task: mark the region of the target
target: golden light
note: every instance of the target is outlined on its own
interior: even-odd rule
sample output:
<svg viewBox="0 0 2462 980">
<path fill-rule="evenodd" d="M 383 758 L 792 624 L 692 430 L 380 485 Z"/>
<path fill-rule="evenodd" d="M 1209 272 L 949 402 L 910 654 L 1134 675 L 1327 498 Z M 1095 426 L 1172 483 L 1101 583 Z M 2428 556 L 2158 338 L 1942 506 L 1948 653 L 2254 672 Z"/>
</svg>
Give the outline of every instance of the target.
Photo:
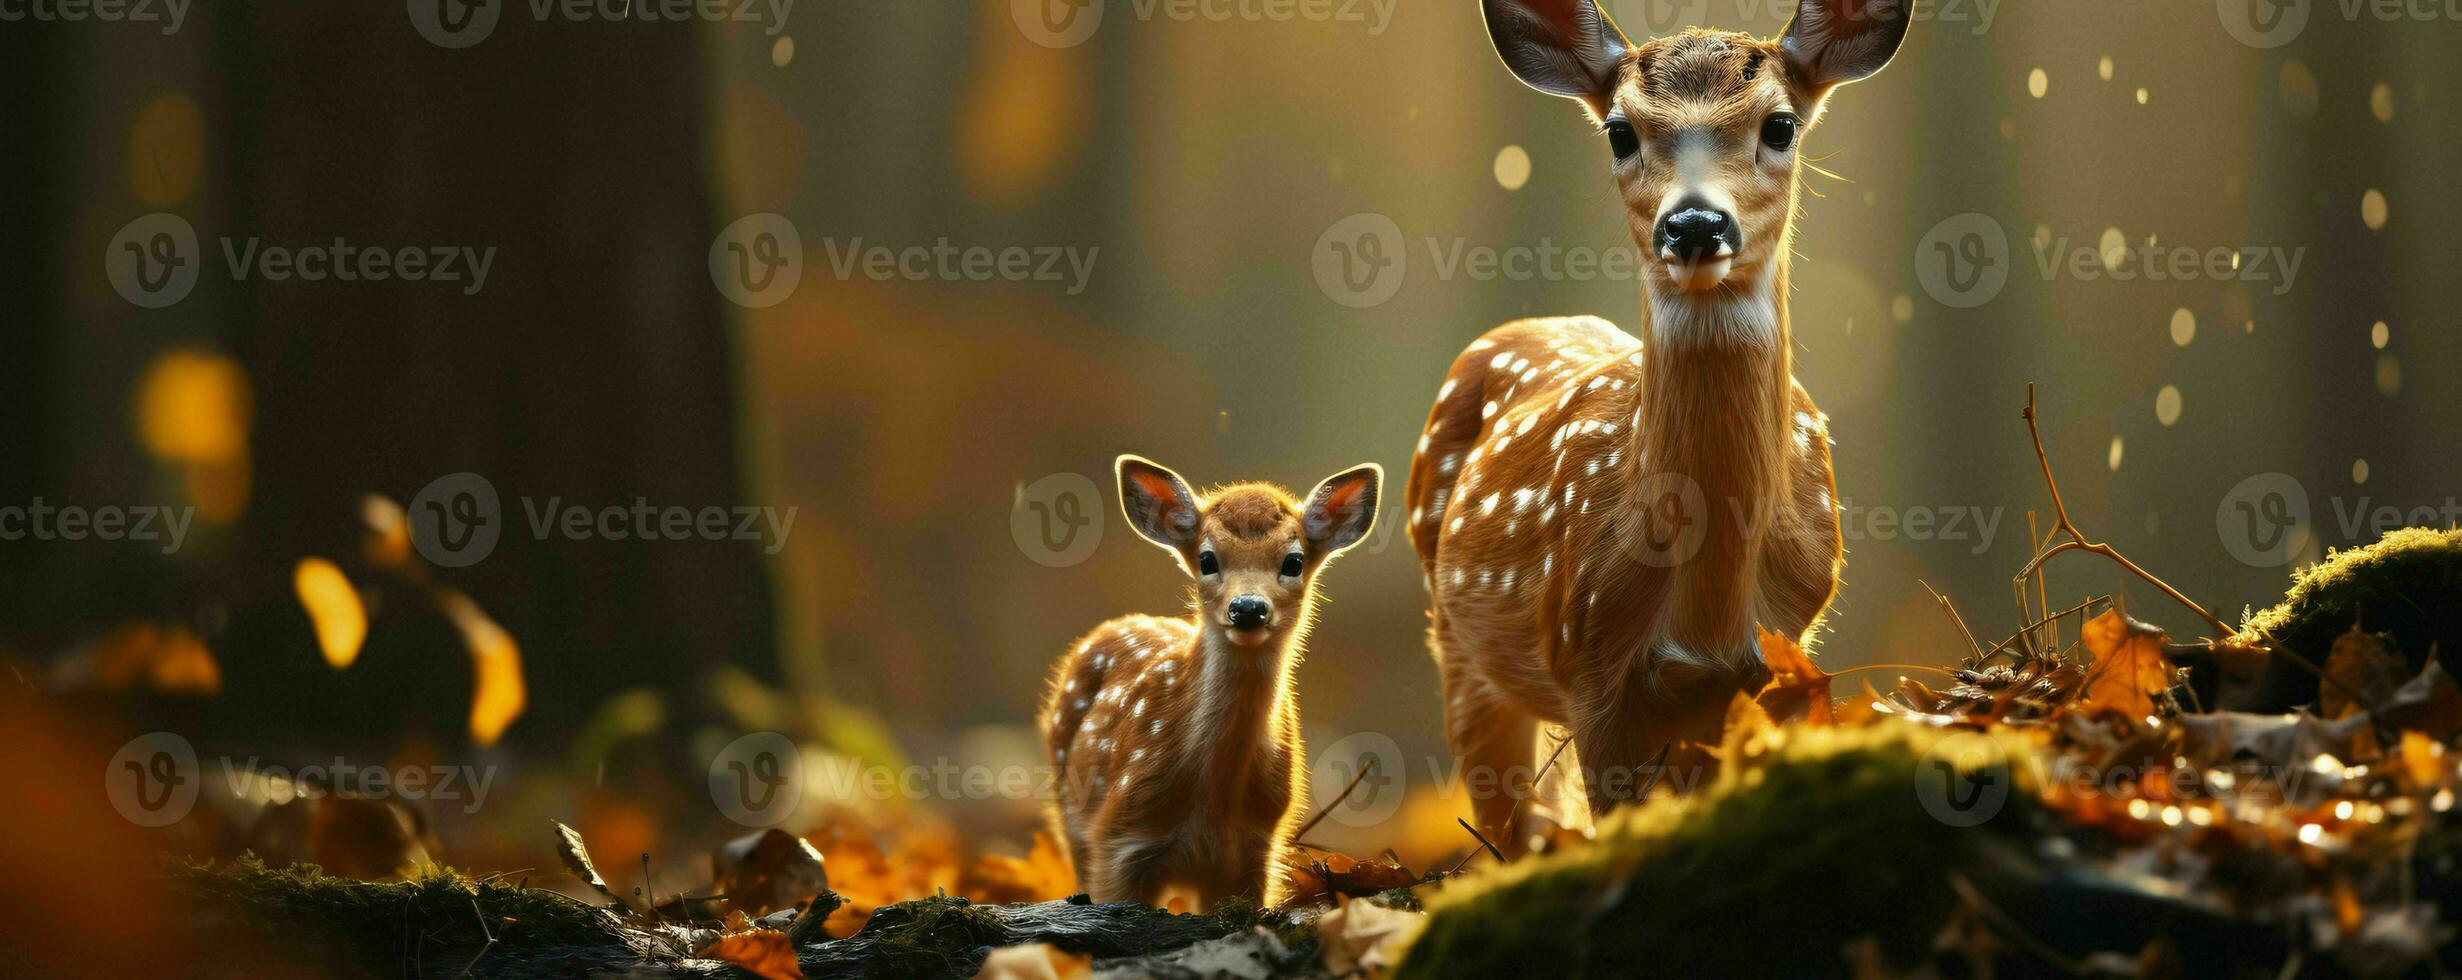
<svg viewBox="0 0 2462 980">
<path fill-rule="evenodd" d="M 998 210 L 1017 210 L 1040 199 L 1070 173 L 1083 151 L 1091 113 L 1089 63 L 1083 49 L 1055 50 L 1033 42 L 1014 26 L 1008 4 L 981 4 L 976 43 L 965 62 L 968 76 L 949 120 L 955 169 L 961 187 L 980 203 Z"/>
<path fill-rule="evenodd" d="M 364 606 L 358 593 L 341 569 L 329 560 L 313 556 L 300 560 L 294 571 L 294 589 L 315 630 L 320 649 L 328 665 L 337 670 L 348 669 L 355 661 L 367 635 L 368 623 Z"/>
<path fill-rule="evenodd" d="M 2390 338 L 2389 325 L 2384 321 L 2377 321 L 2372 326 L 2370 336 L 2372 346 L 2377 349 L 2382 350 L 2388 345 Z"/>
<path fill-rule="evenodd" d="M 2374 117 L 2382 123 L 2391 123 L 2395 113 L 2394 94 L 2390 84 L 2379 82 L 2372 89 L 2370 99 L 2371 111 Z"/>
<path fill-rule="evenodd" d="M 2183 407 L 2182 393 L 2176 385 L 2165 385 L 2159 390 L 2156 401 L 2156 415 L 2159 422 L 2166 427 L 2173 426 L 2179 421 Z"/>
<path fill-rule="evenodd" d="M 138 199 L 150 208 L 168 208 L 188 198 L 200 181 L 204 159 L 203 117 L 196 102 L 184 94 L 172 93 L 155 97 L 135 117 L 128 144 L 128 171 L 132 189 Z"/>
<path fill-rule="evenodd" d="M 792 35 L 782 35 L 773 43 L 769 57 L 774 67 L 785 67 L 791 63 L 795 54 L 795 43 Z"/>
<path fill-rule="evenodd" d="M 2127 258 L 2127 242 L 2123 233 L 2117 227 L 2107 227 L 2099 238 L 2098 254 L 2107 271 L 2116 271 Z"/>
<path fill-rule="evenodd" d="M 1508 191 L 1517 190 L 1524 186 L 1531 176 L 1532 162 L 1527 152 L 1519 145 L 1507 145 L 1498 152 L 1493 163 L 1494 176 L 1499 185 Z"/>
<path fill-rule="evenodd" d="M 225 462 L 245 455 L 251 416 L 251 392 L 245 373 L 235 361 L 221 354 L 191 350 L 173 350 L 160 355 L 145 373 L 137 389 L 135 412 L 140 439 L 150 453 L 162 460 L 182 462 Z"/>
<path fill-rule="evenodd" d="M 2108 452 L 2108 465 L 2110 470 L 2115 472 L 2120 468 L 2124 455 L 2124 443 L 2122 437 L 2118 435 L 2114 435 L 2111 441 Z"/>
<path fill-rule="evenodd" d="M 2034 98 L 2041 99 L 2045 97 L 2048 89 L 2048 76 L 2045 70 L 2041 68 L 2036 68 L 2030 71 L 2027 84 L 2030 95 Z"/>
<path fill-rule="evenodd" d="M 2376 367 L 2376 386 L 2380 394 L 2389 397 L 2397 396 L 2401 390 L 2402 379 L 2400 364 L 2395 355 L 2388 353 L 2379 355 Z"/>
<path fill-rule="evenodd" d="M 2186 347 L 2191 343 L 2196 333 L 2196 320 L 2193 312 L 2185 308 L 2176 309 L 2170 321 L 2170 337 L 2177 347 Z"/>
<path fill-rule="evenodd" d="M 140 684 L 154 690 L 168 693 L 212 696 L 219 692 L 221 680 L 216 660 L 198 635 L 185 627 L 138 623 L 120 627 L 107 634 L 88 651 L 72 661 L 87 682 L 100 691 L 121 691 Z"/>
<path fill-rule="evenodd" d="M 474 691 L 468 722 L 472 740 L 482 747 L 492 746 L 526 707 L 526 690 L 517 643 L 465 595 L 449 591 L 442 596 L 441 608 L 463 635 L 474 663 Z"/>
<path fill-rule="evenodd" d="M 2115 66 L 2112 58 L 2107 55 L 2100 58 L 2098 65 L 2098 75 L 2101 80 L 2108 81 L 2113 79 Z"/>
<path fill-rule="evenodd" d="M 2362 195 L 2361 214 L 2363 221 L 2370 230 L 2381 230 L 2387 222 L 2389 215 L 2389 206 L 2385 196 L 2379 189 L 2371 188 Z"/>
<path fill-rule="evenodd" d="M 2370 473 L 2369 463 L 2363 458 L 2357 460 L 2353 463 L 2351 473 L 2353 482 L 2358 485 L 2364 485 L 2368 480 Z"/>
</svg>

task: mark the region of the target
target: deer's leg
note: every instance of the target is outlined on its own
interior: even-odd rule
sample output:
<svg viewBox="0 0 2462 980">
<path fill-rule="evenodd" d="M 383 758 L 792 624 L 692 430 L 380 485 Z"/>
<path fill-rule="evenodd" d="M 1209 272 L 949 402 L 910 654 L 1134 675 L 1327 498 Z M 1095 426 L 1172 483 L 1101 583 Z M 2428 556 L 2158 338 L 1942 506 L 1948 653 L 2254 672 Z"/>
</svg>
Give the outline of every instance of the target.
<svg viewBox="0 0 2462 980">
<path fill-rule="evenodd" d="M 1463 668 L 1449 664 L 1445 672 L 1444 686 L 1448 743 L 1458 762 L 1460 782 L 1470 795 L 1475 825 L 1510 858 L 1526 849 L 1527 834 L 1520 818 L 1522 802 L 1530 795 L 1535 763 L 1533 753 L 1537 719 L 1507 702 L 1504 696 Z"/>
</svg>

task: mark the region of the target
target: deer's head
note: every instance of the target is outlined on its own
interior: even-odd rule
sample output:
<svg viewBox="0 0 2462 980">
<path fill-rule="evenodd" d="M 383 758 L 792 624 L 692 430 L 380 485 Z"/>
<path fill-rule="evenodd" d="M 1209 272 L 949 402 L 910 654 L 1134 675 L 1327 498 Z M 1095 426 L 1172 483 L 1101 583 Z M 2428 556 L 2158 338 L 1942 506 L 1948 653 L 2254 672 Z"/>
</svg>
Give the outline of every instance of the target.
<svg viewBox="0 0 2462 980">
<path fill-rule="evenodd" d="M 1329 559 L 1366 537 L 1375 521 L 1383 470 L 1371 462 L 1326 478 L 1301 503 L 1269 484 L 1235 484 L 1200 499 L 1183 479 L 1168 468 L 1133 455 L 1123 455 L 1116 463 L 1124 514 L 1140 535 L 1174 553 L 1194 579 L 1199 628 L 1241 647 L 1260 648 L 1290 636 L 1305 621 L 1314 577 Z"/>
<path fill-rule="evenodd" d="M 1630 231 L 1649 261 L 1645 282 L 1654 301 L 1744 296 L 1771 282 L 1772 269 L 1785 258 L 1795 195 L 1799 147 L 1835 86 L 1867 77 L 1886 65 L 1901 44 L 1907 29 L 1907 0 L 1801 0 L 1791 26 L 1777 39 L 1694 29 L 1632 45 L 1593 0 L 1482 0 L 1486 22 L 1497 51 L 1516 77 L 1540 91 L 1578 101 L 1602 131 L 1605 157 L 1620 188 Z"/>
</svg>

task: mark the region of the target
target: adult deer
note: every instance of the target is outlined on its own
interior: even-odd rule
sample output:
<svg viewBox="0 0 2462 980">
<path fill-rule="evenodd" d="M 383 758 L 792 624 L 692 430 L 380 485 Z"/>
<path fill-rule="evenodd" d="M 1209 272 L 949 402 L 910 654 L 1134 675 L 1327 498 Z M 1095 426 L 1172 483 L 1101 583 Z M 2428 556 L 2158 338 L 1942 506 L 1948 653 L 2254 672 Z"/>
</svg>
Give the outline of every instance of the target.
<svg viewBox="0 0 2462 980">
<path fill-rule="evenodd" d="M 1433 598 L 1431 644 L 1443 675 L 1447 730 L 1481 826 L 1499 842 L 1524 843 L 1512 817 L 1529 787 L 1537 722 L 1569 727 L 1594 814 L 1639 791 L 1649 761 L 1670 742 L 1713 738 L 1732 695 L 1766 683 L 1756 629 L 1808 640 L 1835 591 L 1842 560 L 1825 418 L 1791 374 L 1787 268 L 1800 143 L 1835 86 L 1872 75 L 1892 58 L 1908 28 L 1901 0 L 1802 0 L 1791 26 L 1777 39 L 1695 29 L 1632 46 L 1592 0 L 1482 0 L 1488 31 L 1505 64 L 1531 88 L 1576 101 L 1602 131 L 1629 229 L 1646 257 L 1641 340 L 1594 316 L 1508 322 L 1473 342 L 1451 367 L 1428 420 L 1409 477 L 1410 532 Z"/>
</svg>

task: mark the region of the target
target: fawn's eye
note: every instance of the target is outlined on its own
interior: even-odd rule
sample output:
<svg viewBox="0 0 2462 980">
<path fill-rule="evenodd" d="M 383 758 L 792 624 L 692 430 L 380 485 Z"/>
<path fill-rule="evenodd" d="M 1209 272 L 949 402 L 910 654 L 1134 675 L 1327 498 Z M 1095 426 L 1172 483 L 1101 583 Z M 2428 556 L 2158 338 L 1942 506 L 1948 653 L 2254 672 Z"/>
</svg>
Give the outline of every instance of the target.
<svg viewBox="0 0 2462 980">
<path fill-rule="evenodd" d="M 1219 563 L 1216 554 L 1210 550 L 1200 551 L 1198 558 L 1198 569 L 1201 575 L 1210 577 L 1218 575 L 1220 571 Z"/>
<path fill-rule="evenodd" d="M 1294 552 L 1287 555 L 1283 561 L 1280 572 L 1281 576 L 1285 578 L 1298 578 L 1304 573 L 1304 559 L 1300 553 Z"/>
<path fill-rule="evenodd" d="M 1630 157 L 1640 149 L 1637 133 L 1628 121 L 1621 119 L 1611 119 L 1604 125 L 1615 159 L 1622 160 Z"/>
<path fill-rule="evenodd" d="M 1792 148 L 1798 135 L 1799 121 L 1796 116 L 1786 113 L 1779 113 L 1771 116 L 1763 124 L 1760 137 L 1763 144 L 1773 150 L 1782 152 Z"/>
</svg>

